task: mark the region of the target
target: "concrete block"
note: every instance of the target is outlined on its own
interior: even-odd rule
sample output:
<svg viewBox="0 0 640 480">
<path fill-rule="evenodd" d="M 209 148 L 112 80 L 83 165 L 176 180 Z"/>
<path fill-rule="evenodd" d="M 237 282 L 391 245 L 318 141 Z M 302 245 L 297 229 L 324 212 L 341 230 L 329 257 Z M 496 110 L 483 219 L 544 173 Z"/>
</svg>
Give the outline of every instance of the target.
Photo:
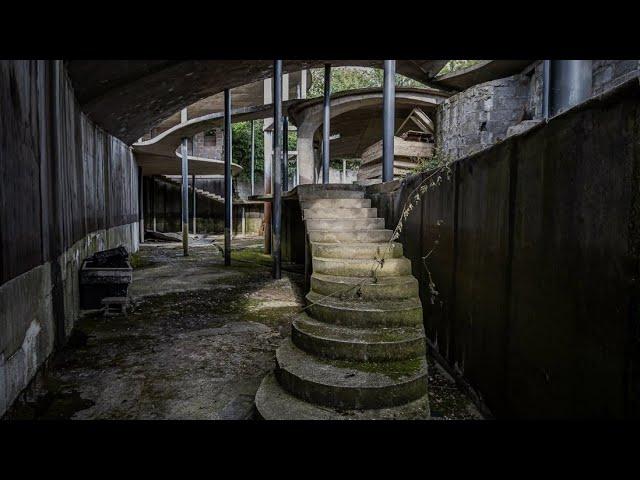
<svg viewBox="0 0 640 480">
<path fill-rule="evenodd" d="M 6 365 L 4 355 L 0 353 L 0 417 L 5 413 L 8 407 L 7 390 L 7 384 Z"/>
</svg>

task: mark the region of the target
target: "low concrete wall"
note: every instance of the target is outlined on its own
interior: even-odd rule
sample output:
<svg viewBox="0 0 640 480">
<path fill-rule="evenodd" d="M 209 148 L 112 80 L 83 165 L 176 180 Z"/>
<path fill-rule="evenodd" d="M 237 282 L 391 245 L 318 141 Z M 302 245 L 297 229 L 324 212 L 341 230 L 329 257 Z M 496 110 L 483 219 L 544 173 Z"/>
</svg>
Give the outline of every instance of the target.
<svg viewBox="0 0 640 480">
<path fill-rule="evenodd" d="M 151 230 L 155 229 L 161 232 L 178 232 L 182 230 L 181 215 L 182 198 L 181 193 L 181 187 L 160 178 L 144 177 L 144 184 L 145 199 L 144 204 L 144 214 L 145 228 Z M 224 204 L 197 194 L 196 201 L 196 233 L 224 234 Z M 242 233 L 242 214 L 245 218 L 245 234 L 259 234 L 263 220 L 263 203 L 257 204 L 233 204 L 233 234 L 238 235 Z M 189 226 L 190 232 L 193 224 L 193 198 L 191 190 L 189 196 Z M 207 183 L 196 180 L 196 186 L 216 194 L 222 194 L 216 189 L 207 189 Z"/>
<path fill-rule="evenodd" d="M 564 113 L 539 126 L 453 164 L 453 179 L 429 190 L 407 220 L 401 238 L 420 284 L 426 331 L 431 347 L 480 394 L 498 418 L 640 418 L 640 329 L 638 280 L 640 273 L 640 86 L 636 79 Z M 420 174 L 399 181 L 369 187 L 367 191 L 389 228 L 395 228 L 405 199 L 426 174 Z M 421 258 L 433 250 L 426 263 L 439 293 L 432 304 L 427 285 L 428 275 Z"/>
<path fill-rule="evenodd" d="M 99 129 L 81 112 L 62 63 L 55 61 L 0 61 L 0 203 L 3 207 L 0 211 L 0 417 L 26 386 L 56 347 L 63 345 L 79 315 L 79 269 L 84 258 L 101 249 L 124 245 L 132 252 L 138 249 L 138 198 L 137 166 L 127 145 Z"/>
</svg>

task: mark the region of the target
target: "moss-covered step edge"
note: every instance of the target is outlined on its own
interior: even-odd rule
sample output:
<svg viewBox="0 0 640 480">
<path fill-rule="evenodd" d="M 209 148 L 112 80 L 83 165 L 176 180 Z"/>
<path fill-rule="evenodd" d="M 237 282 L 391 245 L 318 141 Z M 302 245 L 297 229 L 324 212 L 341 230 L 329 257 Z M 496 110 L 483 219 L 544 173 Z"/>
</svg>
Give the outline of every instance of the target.
<svg viewBox="0 0 640 480">
<path fill-rule="evenodd" d="M 359 300 L 348 300 L 329 297 L 324 297 L 313 292 L 309 292 L 306 296 L 307 302 L 316 304 L 308 306 L 307 311 L 310 317 L 327 323 L 362 328 L 370 328 L 378 326 L 386 326 L 391 327 L 420 325 L 423 321 L 421 304 L 419 298 L 398 300 L 374 301 L 370 302 Z"/>
<path fill-rule="evenodd" d="M 322 185 L 323 189 L 319 189 L 316 191 L 303 193 L 299 191 L 298 197 L 300 202 L 308 202 L 319 199 L 360 199 L 364 198 L 364 191 L 360 190 L 337 189 L 339 190 L 326 189 L 327 185 Z"/>
<path fill-rule="evenodd" d="M 401 405 L 417 399 L 427 393 L 427 367 L 426 358 L 422 357 L 396 362 L 359 362 L 322 359 L 309 354 L 296 347 L 288 338 L 276 351 L 276 376 L 281 386 L 287 391 L 297 397 L 309 402 L 334 408 L 355 409 L 383 408 Z"/>
<path fill-rule="evenodd" d="M 303 313 L 292 323 L 291 339 L 296 346 L 308 353 L 324 358 L 365 362 L 400 361 L 422 356 L 426 354 L 424 326 L 368 329 L 360 329 L 337 326 L 315 321 Z"/>
<path fill-rule="evenodd" d="M 369 207 L 365 208 L 357 207 L 346 207 L 348 208 L 334 207 L 325 208 L 319 207 L 315 207 L 311 208 L 307 208 L 303 210 L 303 215 L 305 219 L 344 219 L 367 218 L 377 218 L 377 208 L 373 208 Z"/>
<path fill-rule="evenodd" d="M 373 277 L 374 270 L 377 277 L 390 276 L 400 276 L 411 275 L 411 263 L 406 257 L 394 258 L 386 258 L 382 266 L 376 268 L 377 263 L 376 260 L 366 259 L 342 259 L 334 258 L 312 257 L 313 271 L 322 274 L 342 276 L 369 277 Z"/>
<path fill-rule="evenodd" d="M 372 301 L 417 298 L 419 294 L 419 284 L 416 278 L 411 275 L 380 277 L 375 281 L 371 278 L 341 276 L 313 273 L 311 277 L 311 291 L 321 296 L 331 295 L 335 298 L 344 299 L 359 299 Z"/>
<path fill-rule="evenodd" d="M 301 201 L 300 204 L 301 209 L 342 208 L 371 208 L 371 199 L 361 198 L 332 198 L 328 199 L 324 199 L 316 199 L 305 201 Z"/>
<path fill-rule="evenodd" d="M 392 230 L 382 228 L 378 229 L 362 229 L 354 228 L 347 230 L 339 231 L 315 230 L 307 226 L 310 242 L 342 243 L 345 242 L 349 243 L 358 242 L 387 243 L 391 238 L 393 234 Z"/>
<path fill-rule="evenodd" d="M 335 218 L 327 219 L 304 219 L 308 230 L 323 230 L 332 231 L 355 230 L 377 230 L 385 228 L 385 222 L 383 218 L 373 217 L 375 218 L 353 218 L 339 219 Z"/>
<path fill-rule="evenodd" d="M 362 259 L 371 260 L 383 258 L 399 258 L 403 256 L 403 249 L 402 244 L 395 242 L 388 243 L 372 242 L 356 242 L 350 243 L 344 242 L 340 243 L 330 242 L 311 242 L 313 257 L 344 259 Z"/>
<path fill-rule="evenodd" d="M 256 410 L 259 418 L 265 420 L 430 420 L 430 412 L 428 395 L 424 395 L 416 400 L 405 404 L 394 407 L 378 409 L 353 410 L 335 409 L 307 402 L 290 394 L 281 387 L 273 373 L 269 373 L 263 379 L 255 397 Z"/>
</svg>

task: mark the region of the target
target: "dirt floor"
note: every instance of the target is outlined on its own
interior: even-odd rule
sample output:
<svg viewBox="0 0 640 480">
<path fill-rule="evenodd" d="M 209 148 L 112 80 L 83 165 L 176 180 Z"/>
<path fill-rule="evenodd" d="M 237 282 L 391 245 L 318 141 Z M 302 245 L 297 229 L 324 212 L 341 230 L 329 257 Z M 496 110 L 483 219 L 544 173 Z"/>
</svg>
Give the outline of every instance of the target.
<svg viewBox="0 0 640 480">
<path fill-rule="evenodd" d="M 270 275 L 270 257 L 262 253 L 262 237 L 235 238 L 231 267 L 224 267 L 220 236 L 199 236 L 193 239 L 189 257 L 184 257 L 180 243 L 146 243 L 132 258 L 134 278 L 129 290 L 131 306 L 128 316 L 106 318 L 97 312 L 87 312 L 79 322 L 66 347 L 54 357 L 45 371 L 5 416 L 9 419 L 250 419 L 254 416 L 253 398 L 263 376 L 275 366 L 274 353 L 279 344 L 289 333 L 291 319 L 303 304 L 303 276 L 299 267 L 285 264 L 282 279 L 274 282 Z M 429 389 L 432 414 L 435 419 L 463 419 L 482 418 L 471 402 L 443 370 L 429 358 Z"/>
</svg>

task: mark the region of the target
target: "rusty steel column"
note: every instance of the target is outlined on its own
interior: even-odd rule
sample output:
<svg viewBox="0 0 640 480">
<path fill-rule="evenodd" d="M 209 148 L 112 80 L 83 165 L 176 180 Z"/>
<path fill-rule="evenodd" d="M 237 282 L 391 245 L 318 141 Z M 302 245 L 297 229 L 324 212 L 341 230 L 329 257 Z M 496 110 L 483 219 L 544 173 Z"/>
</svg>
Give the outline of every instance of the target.
<svg viewBox="0 0 640 480">
<path fill-rule="evenodd" d="M 330 102 L 331 68 L 331 64 L 326 64 L 324 74 L 324 87 L 323 110 L 323 122 L 322 155 L 322 184 L 329 184 L 330 148 Z"/>
<path fill-rule="evenodd" d="M 288 119 L 285 115 L 283 118 L 283 154 L 282 159 L 283 167 L 282 182 L 282 191 L 284 192 L 288 191 L 288 128 Z"/>
<path fill-rule="evenodd" d="M 231 135 L 231 97 L 229 89 L 225 89 L 224 92 L 224 189 L 225 211 L 224 248 L 224 262 L 228 267 L 231 263 L 231 227 L 232 205 L 232 183 L 231 160 L 231 144 L 232 140 Z"/>
<path fill-rule="evenodd" d="M 273 177 L 272 214 L 273 232 L 272 255 L 273 262 L 272 275 L 274 279 L 281 279 L 281 199 L 282 177 L 282 149 L 281 145 L 282 137 L 282 60 L 274 60 L 274 67 L 273 90 L 274 120 L 273 149 L 272 166 Z"/>
<path fill-rule="evenodd" d="M 197 196 L 196 195 L 196 177 L 194 173 L 192 176 L 192 183 L 193 205 L 193 210 L 192 214 L 193 218 L 193 233 L 195 236 L 196 232 L 196 200 Z"/>
<path fill-rule="evenodd" d="M 183 251 L 184 256 L 188 256 L 188 224 L 189 220 L 188 203 L 188 140 L 186 137 L 182 139 L 182 149 L 181 153 L 182 159 L 182 229 Z"/>
<path fill-rule="evenodd" d="M 382 182 L 392 181 L 394 177 L 394 158 L 395 102 L 395 74 L 396 60 L 384 60 L 384 67 L 383 104 L 383 148 L 382 171 Z"/>
<path fill-rule="evenodd" d="M 251 176 L 251 196 L 255 195 L 255 139 L 254 120 L 250 120 L 251 134 L 251 162 L 250 166 L 251 172 L 250 170 Z"/>
</svg>

